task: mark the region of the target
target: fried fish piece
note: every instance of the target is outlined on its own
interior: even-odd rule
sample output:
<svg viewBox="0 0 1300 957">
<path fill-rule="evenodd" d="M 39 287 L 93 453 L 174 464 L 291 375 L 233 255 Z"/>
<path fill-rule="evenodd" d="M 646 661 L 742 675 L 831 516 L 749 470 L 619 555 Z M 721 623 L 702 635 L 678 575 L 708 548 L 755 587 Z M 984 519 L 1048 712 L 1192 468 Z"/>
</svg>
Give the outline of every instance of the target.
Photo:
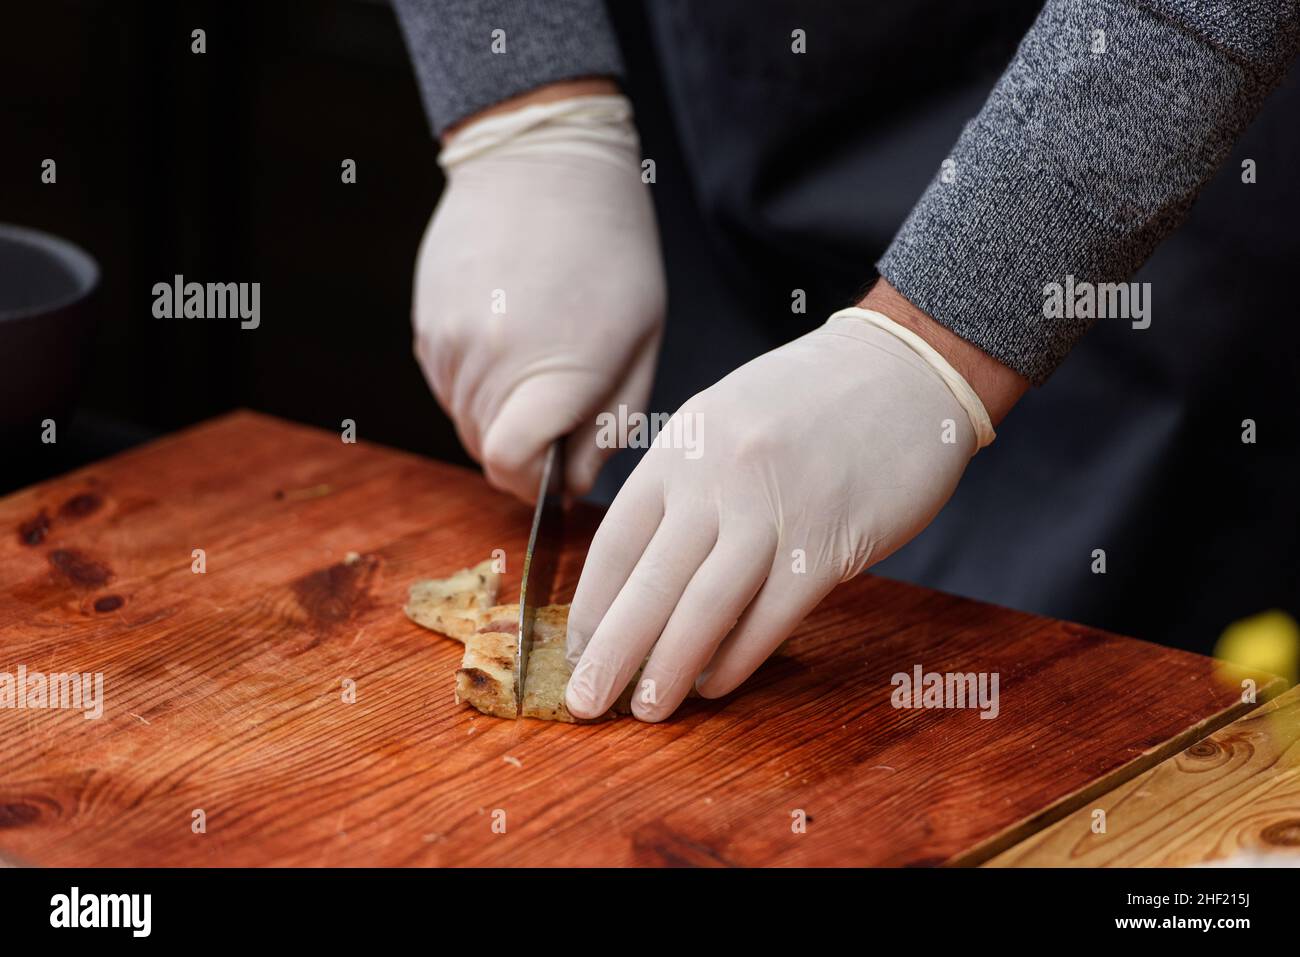
<svg viewBox="0 0 1300 957">
<path fill-rule="evenodd" d="M 416 623 L 464 643 L 465 649 L 455 680 L 456 699 L 492 716 L 516 718 L 515 675 L 515 653 L 519 611 L 519 604 L 494 605 L 501 577 L 492 571 L 490 560 L 470 569 L 464 569 L 449 578 L 418 581 L 411 588 L 406 613 Z M 589 723 L 631 713 L 631 697 L 640 671 L 607 714 L 597 719 L 577 719 L 567 709 L 564 698 L 572 668 L 565 656 L 569 604 L 543 606 L 537 610 L 526 678 L 522 713 L 523 717 L 572 723 Z"/>
<path fill-rule="evenodd" d="M 484 713 L 504 718 L 515 718 L 514 667 L 515 640 L 512 635 L 502 632 L 482 632 L 472 635 L 466 642 L 461 664 L 455 675 L 455 697 L 457 702 L 470 704 Z"/>
<path fill-rule="evenodd" d="M 456 673 L 456 698 L 488 714 L 508 718 L 516 717 L 515 682 L 515 653 L 519 605 L 499 605 L 489 610 L 481 630 L 467 639 L 461 666 Z M 572 670 L 565 657 L 565 642 L 569 605 L 546 605 L 537 611 L 525 683 L 522 713 L 524 717 L 573 723 L 579 721 L 569 713 L 564 703 L 565 690 Z"/>
<path fill-rule="evenodd" d="M 448 578 L 420 580 L 410 586 L 408 600 L 403 610 L 409 618 L 424 627 L 464 642 L 480 628 L 484 615 L 497 601 L 501 576 L 493 568 L 493 560 L 489 559 L 471 568 L 462 569 Z"/>
</svg>

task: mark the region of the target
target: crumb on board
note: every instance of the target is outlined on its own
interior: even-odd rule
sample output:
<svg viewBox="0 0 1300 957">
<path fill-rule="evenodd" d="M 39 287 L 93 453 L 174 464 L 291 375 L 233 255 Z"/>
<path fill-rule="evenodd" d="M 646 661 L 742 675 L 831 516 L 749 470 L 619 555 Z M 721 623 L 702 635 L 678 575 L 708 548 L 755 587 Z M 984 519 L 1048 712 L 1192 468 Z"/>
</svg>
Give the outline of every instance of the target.
<svg viewBox="0 0 1300 957">
<path fill-rule="evenodd" d="M 360 561 L 361 557 L 360 553 L 354 551 L 350 551 L 345 554 L 344 561 L 345 565 L 353 565 Z"/>
<path fill-rule="evenodd" d="M 503 756 L 503 761 L 517 768 L 522 768 L 522 761 L 516 757 L 509 755 Z"/>
<path fill-rule="evenodd" d="M 330 494 L 333 490 L 330 484 L 319 484 L 311 487 L 287 491 L 278 488 L 272 496 L 277 500 L 296 501 L 317 498 Z"/>
</svg>

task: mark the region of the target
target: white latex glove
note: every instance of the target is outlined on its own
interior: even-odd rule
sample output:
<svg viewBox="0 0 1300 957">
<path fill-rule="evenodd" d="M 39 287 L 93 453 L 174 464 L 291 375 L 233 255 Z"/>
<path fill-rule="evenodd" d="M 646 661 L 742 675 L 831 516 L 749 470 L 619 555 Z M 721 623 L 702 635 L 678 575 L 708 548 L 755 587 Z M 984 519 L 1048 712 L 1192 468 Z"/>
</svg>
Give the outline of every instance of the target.
<svg viewBox="0 0 1300 957">
<path fill-rule="evenodd" d="M 833 315 L 824 326 L 739 368 L 677 411 L 682 436 L 691 436 L 682 417 L 694 416 L 699 455 L 672 446 L 673 421 L 664 429 L 616 498 L 593 540 L 570 611 L 567 656 L 576 667 L 567 689 L 566 704 L 576 717 L 596 717 L 608 708 L 650 654 L 632 698 L 635 716 L 652 722 L 671 715 L 693 686 L 706 698 L 723 696 L 745 681 L 832 587 L 894 552 L 926 526 L 948 500 L 973 453 L 994 438 L 986 409 L 965 380 L 921 338 L 878 313 L 849 308 Z"/>
<path fill-rule="evenodd" d="M 627 99 L 616 94 L 576 97 L 482 119 L 463 128 L 439 157 L 449 181 L 423 239 L 418 258 L 413 307 L 417 357 L 437 399 L 453 419 L 462 442 L 495 485 L 531 502 L 534 497 L 544 451 L 554 438 L 569 434 L 566 485 L 576 495 L 589 489 L 603 460 L 615 450 L 596 447 L 597 413 L 627 405 L 630 411 L 644 411 L 654 371 L 667 296 L 656 226 L 648 190 L 640 178 L 640 151 Z"/>
</svg>

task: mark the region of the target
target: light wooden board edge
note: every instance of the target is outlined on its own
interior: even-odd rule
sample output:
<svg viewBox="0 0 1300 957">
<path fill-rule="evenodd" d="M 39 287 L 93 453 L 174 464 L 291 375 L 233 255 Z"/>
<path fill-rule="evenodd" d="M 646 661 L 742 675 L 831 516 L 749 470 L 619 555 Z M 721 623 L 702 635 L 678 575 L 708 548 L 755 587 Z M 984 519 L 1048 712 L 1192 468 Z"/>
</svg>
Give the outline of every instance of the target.
<svg viewBox="0 0 1300 957">
<path fill-rule="evenodd" d="M 978 866 L 1070 815 L 1084 805 L 1180 753 L 1189 747 L 1256 710 L 1287 689 L 1287 682 L 1274 676 L 1271 681 L 1257 687 L 1255 703 L 1241 702 L 1210 716 L 1077 791 L 1065 796 L 1046 808 L 1014 824 L 975 847 L 945 862 L 947 866 L 963 867 Z"/>
<path fill-rule="evenodd" d="M 1300 702 L 1300 684 L 1289 688 L 1284 687 L 1281 693 L 1271 692 L 1268 699 L 1259 701 L 1248 713 L 1207 736 L 1206 741 L 1219 732 L 1231 732 L 1237 725 L 1259 720 L 1280 708 L 1290 709 Z M 1050 826 L 1025 837 L 993 858 L 985 861 L 983 866 L 1022 868 L 1048 868 L 1081 866 L 1072 862 L 1050 859 L 1025 863 L 1001 861 L 1007 853 L 1041 841 L 1054 826 Z M 1117 794 L 1147 775 L 1156 773 L 1159 769 L 1177 759 L 1178 755 L 1174 755 L 1134 778 L 1118 782 L 1112 790 L 1097 796 L 1103 799 Z M 1152 866 L 1138 862 L 1130 864 L 1084 864 L 1085 867 L 1106 867 L 1115 866 L 1133 868 Z M 1043 856 L 1042 852 L 1035 849 L 1028 849 L 1027 853 L 1039 857 Z M 1206 859 L 1202 864 L 1210 863 L 1218 859 Z M 1165 864 L 1157 864 L 1153 866 L 1170 866 Z"/>
</svg>

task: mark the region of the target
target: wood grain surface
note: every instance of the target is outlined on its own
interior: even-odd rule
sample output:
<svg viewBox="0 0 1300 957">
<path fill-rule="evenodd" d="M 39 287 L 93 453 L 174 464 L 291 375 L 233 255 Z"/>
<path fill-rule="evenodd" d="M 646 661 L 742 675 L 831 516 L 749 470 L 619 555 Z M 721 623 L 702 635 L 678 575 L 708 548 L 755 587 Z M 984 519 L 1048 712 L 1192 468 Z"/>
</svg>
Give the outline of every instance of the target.
<svg viewBox="0 0 1300 957">
<path fill-rule="evenodd" d="M 743 689 L 723 700 L 690 700 L 672 721 L 652 726 L 629 720 L 584 726 L 489 719 L 454 703 L 451 689 L 461 647 L 409 623 L 400 610 L 412 579 L 449 573 L 503 548 L 508 558 L 507 586 L 514 589 L 531 513 L 473 473 L 251 413 L 235 413 L 0 501 L 0 671 L 102 672 L 106 703 L 98 721 L 71 710 L 0 709 L 0 853 L 13 862 L 44 865 L 877 865 L 968 863 L 982 860 L 1247 710 L 1206 658 L 864 575 L 835 592 Z M 998 672 L 1001 712 L 991 721 L 970 709 L 901 709 L 891 706 L 891 676 L 917 665 L 934 672 Z M 561 599 L 571 595 L 597 514 L 585 509 L 576 516 L 562 571 Z M 192 572 L 193 549 L 205 550 L 206 573 Z M 355 681 L 356 703 L 344 702 L 343 680 Z"/>
<path fill-rule="evenodd" d="M 1088 803 L 1078 811 L 994 858 L 989 866 L 1184 866 L 1228 858 L 1239 853 L 1287 852 L 1300 855 L 1300 690 L 1298 686 L 1148 771 Z M 1095 833 L 1092 826 L 1096 809 L 1105 811 L 1105 833 Z"/>
</svg>

